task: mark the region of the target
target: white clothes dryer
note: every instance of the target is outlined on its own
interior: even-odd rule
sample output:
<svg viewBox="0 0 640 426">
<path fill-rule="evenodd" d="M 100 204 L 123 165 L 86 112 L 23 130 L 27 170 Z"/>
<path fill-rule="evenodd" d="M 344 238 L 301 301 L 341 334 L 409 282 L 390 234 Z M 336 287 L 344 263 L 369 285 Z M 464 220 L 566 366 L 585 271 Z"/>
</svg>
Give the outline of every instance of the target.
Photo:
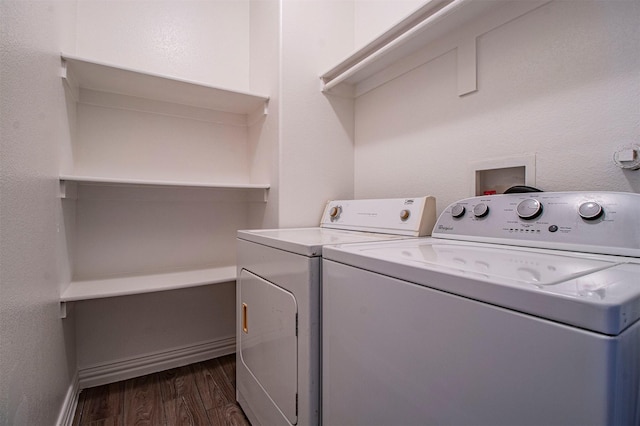
<svg viewBox="0 0 640 426">
<path fill-rule="evenodd" d="M 432 237 L 405 241 L 329 246 L 323 250 L 323 291 L 322 418 L 325 425 L 640 425 L 640 194 L 598 192 L 570 192 L 498 195 L 465 199 L 446 208 L 437 221 Z"/>
<path fill-rule="evenodd" d="M 320 317 L 321 255 L 324 245 L 413 238 L 430 234 L 435 222 L 435 199 L 431 197 L 373 200 L 343 200 L 331 201 L 326 205 L 319 228 L 278 229 L 238 231 L 238 250 L 236 362 L 237 399 L 252 425 L 315 425 L 319 423 L 320 387 Z"/>
</svg>

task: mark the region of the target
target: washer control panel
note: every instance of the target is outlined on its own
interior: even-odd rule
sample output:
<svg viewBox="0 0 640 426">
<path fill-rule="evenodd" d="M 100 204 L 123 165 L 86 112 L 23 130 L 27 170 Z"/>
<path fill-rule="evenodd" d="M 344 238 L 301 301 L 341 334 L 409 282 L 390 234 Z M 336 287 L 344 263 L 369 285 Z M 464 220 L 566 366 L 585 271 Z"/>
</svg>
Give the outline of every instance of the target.
<svg viewBox="0 0 640 426">
<path fill-rule="evenodd" d="M 541 192 L 531 193 L 495 195 L 467 198 L 452 204 L 443 211 L 434 227 L 433 236 L 440 238 L 499 243 L 532 247 L 551 248 L 595 253 L 612 254 L 640 257 L 640 194 L 611 192 Z"/>
<path fill-rule="evenodd" d="M 384 233 L 412 236 L 421 236 L 430 235 L 436 220 L 435 198 L 431 196 L 413 198 L 349 200 L 334 200 L 327 203 L 320 223 L 320 227 L 337 229 Z"/>
</svg>

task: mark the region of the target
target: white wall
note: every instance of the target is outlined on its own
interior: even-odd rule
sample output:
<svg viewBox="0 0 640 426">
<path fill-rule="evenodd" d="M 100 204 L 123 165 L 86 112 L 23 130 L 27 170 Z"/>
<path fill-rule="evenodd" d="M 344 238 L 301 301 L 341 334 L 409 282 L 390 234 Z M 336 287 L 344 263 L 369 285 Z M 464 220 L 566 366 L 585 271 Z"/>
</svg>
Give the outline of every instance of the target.
<svg viewBox="0 0 640 426">
<path fill-rule="evenodd" d="M 253 208 L 249 211 L 251 228 L 277 228 L 279 221 L 279 153 L 278 149 L 280 134 L 280 75 L 281 51 L 280 47 L 281 27 L 280 0 L 251 0 L 250 5 L 250 89 L 258 93 L 264 93 L 269 94 L 268 115 L 249 128 L 248 161 L 252 182 L 270 182 L 269 201 L 263 210 Z"/>
<path fill-rule="evenodd" d="M 77 341 L 78 351 L 82 356 L 79 367 L 82 373 L 91 376 L 94 367 L 106 368 L 121 374 L 131 374 L 127 369 L 131 363 L 135 365 L 140 361 L 134 355 L 144 360 L 142 364 L 136 366 L 142 370 L 134 370 L 132 375 L 138 375 L 157 370 L 154 355 L 161 354 L 164 359 L 167 352 L 189 348 L 202 344 L 209 344 L 223 338 L 231 338 L 235 329 L 235 283 L 225 283 L 211 286 L 196 287 L 183 290 L 84 301 L 76 304 L 77 326 Z M 97 317 L 102 321 L 90 321 L 86 320 Z M 172 368 L 165 366 L 161 365 L 160 369 Z M 105 341 L 110 345 L 105 347 Z"/>
<path fill-rule="evenodd" d="M 1 48 L 0 73 L 0 134 L 0 312 L 0 425 L 50 425 L 55 424 L 68 391 L 72 386 L 75 372 L 74 325 L 72 317 L 64 320 L 59 318 L 60 285 L 69 277 L 64 240 L 64 224 L 58 192 L 59 149 L 69 138 L 65 109 L 64 93 L 60 77 L 60 51 L 71 47 L 74 38 L 75 18 L 75 1 L 21 1 L 0 2 L 0 44 Z"/>
<path fill-rule="evenodd" d="M 248 90 L 249 80 L 249 0 L 226 0 L 204 1 L 180 0 L 135 1 L 80 0 L 78 4 L 78 21 L 77 54 L 115 64 L 207 83 L 219 87 L 241 90 Z"/>
<path fill-rule="evenodd" d="M 354 47 L 357 49 L 362 47 L 380 35 L 422 5 L 426 3 L 426 0 L 354 0 Z"/>
<path fill-rule="evenodd" d="M 612 156 L 617 146 L 640 141 L 640 34 L 640 1 L 554 1 L 479 37 L 477 48 L 478 72 L 478 91 L 460 98 L 456 93 L 456 56 L 453 50 L 360 97 L 356 100 L 355 163 L 355 192 L 357 197 L 410 196 L 420 194 L 436 195 L 439 213 L 451 202 L 471 195 L 470 163 L 498 158 L 536 154 L 536 186 L 547 191 L 578 190 L 603 190 L 640 192 L 640 172 L 622 171 L 613 164 Z"/>
<path fill-rule="evenodd" d="M 78 280 L 142 274 L 150 274 L 180 270 L 227 266 L 235 264 L 235 252 L 229 248 L 235 246 L 236 230 L 247 226 L 247 204 L 242 195 L 232 191 L 218 191 L 200 188 L 129 188 L 88 186 L 79 188 L 75 217 L 76 245 L 74 278 Z"/>
<path fill-rule="evenodd" d="M 349 1 L 307 1 L 283 0 L 282 5 L 281 75 L 279 172 L 280 210 L 280 227 L 317 226 L 327 200 L 353 197 L 353 100 L 321 96 L 319 75 L 353 50 L 353 4 Z"/>
</svg>

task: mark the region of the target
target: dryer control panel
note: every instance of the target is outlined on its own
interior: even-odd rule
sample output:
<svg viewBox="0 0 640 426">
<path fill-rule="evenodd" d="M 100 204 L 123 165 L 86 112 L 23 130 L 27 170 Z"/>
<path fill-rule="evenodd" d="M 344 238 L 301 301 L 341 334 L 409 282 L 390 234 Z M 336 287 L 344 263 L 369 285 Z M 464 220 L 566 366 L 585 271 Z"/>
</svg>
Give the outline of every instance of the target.
<svg viewBox="0 0 640 426">
<path fill-rule="evenodd" d="M 320 227 L 327 228 L 358 231 L 384 233 L 412 236 L 423 236 L 430 235 L 436 220 L 435 198 L 430 196 L 412 198 L 380 199 L 338 200 L 328 201 L 320 222 Z"/>
<path fill-rule="evenodd" d="M 538 192 L 534 193 L 509 194 L 484 196 L 464 199 L 450 205 L 441 214 L 434 228 L 433 237 L 451 239 L 494 243 L 595 253 L 640 257 L 640 194 L 612 192 Z"/>
</svg>

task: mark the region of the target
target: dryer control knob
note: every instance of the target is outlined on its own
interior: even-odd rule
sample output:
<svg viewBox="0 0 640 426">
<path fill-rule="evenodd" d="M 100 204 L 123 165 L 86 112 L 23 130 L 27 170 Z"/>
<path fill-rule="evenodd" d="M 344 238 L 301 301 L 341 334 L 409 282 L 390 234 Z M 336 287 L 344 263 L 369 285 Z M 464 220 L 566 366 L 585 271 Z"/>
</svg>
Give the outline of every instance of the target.
<svg viewBox="0 0 640 426">
<path fill-rule="evenodd" d="M 602 215 L 603 211 L 601 206 L 596 202 L 585 202 L 580 205 L 578 211 L 580 217 L 586 220 L 594 220 L 598 218 Z"/>
<path fill-rule="evenodd" d="M 407 221 L 410 216 L 410 210 L 404 209 L 400 212 L 400 217 L 402 221 Z"/>
<path fill-rule="evenodd" d="M 334 206 L 330 209 L 329 214 L 331 220 L 337 220 L 339 217 L 342 210 L 341 206 Z"/>
<path fill-rule="evenodd" d="M 451 212 L 452 217 L 456 218 L 460 218 L 461 217 L 465 214 L 466 210 L 464 206 L 460 204 L 457 204 L 452 207 Z"/>
<path fill-rule="evenodd" d="M 538 200 L 534 199 L 525 199 L 518 204 L 516 211 L 519 217 L 526 220 L 530 220 L 534 219 L 540 215 L 543 210 L 543 206 Z"/>
<path fill-rule="evenodd" d="M 489 208 L 486 204 L 482 203 L 480 203 L 475 206 L 473 210 L 473 213 L 475 217 L 480 218 L 486 216 L 489 212 Z"/>
</svg>

